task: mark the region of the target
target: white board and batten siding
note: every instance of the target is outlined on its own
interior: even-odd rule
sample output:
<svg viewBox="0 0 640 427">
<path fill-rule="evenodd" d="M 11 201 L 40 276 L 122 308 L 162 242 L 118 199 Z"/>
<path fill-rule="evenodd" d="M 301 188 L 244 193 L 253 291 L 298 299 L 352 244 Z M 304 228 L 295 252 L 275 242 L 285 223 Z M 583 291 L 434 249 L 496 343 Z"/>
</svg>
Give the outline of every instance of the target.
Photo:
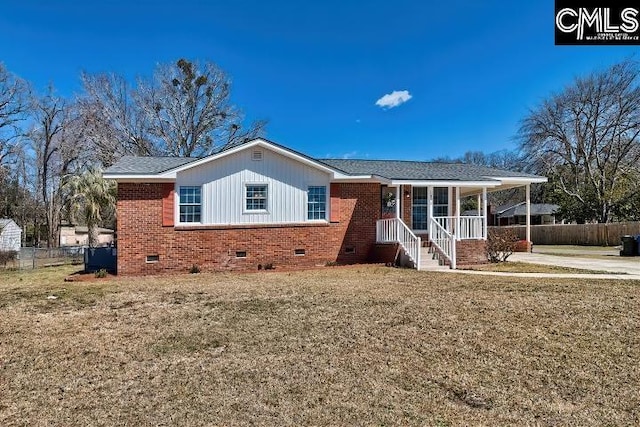
<svg viewBox="0 0 640 427">
<path fill-rule="evenodd" d="M 12 220 L 8 219 L 0 219 L 0 251 L 20 251 L 21 245 L 21 237 L 22 231 L 20 227 Z"/>
<path fill-rule="evenodd" d="M 329 189 L 330 177 L 328 172 L 306 165 L 265 148 L 259 147 L 238 152 L 186 170 L 178 173 L 176 178 L 175 219 L 177 225 L 181 224 L 179 220 L 179 190 L 181 186 L 202 186 L 202 224 L 222 225 L 298 223 L 307 222 L 307 192 L 309 186 L 326 186 L 327 221 L 329 213 Z M 245 212 L 245 194 L 247 184 L 267 184 L 267 212 Z"/>
</svg>

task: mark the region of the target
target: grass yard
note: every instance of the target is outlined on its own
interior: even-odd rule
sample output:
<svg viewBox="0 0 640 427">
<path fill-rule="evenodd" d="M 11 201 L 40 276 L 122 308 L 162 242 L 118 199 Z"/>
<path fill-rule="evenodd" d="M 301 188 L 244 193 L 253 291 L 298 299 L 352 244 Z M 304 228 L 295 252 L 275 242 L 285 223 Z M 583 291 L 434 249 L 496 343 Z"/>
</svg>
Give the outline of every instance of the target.
<svg viewBox="0 0 640 427">
<path fill-rule="evenodd" d="M 253 274 L 208 274 L 64 283 L 69 268 L 0 274 L 0 425 L 182 425 L 420 425 L 443 426 L 472 425 L 638 425 L 640 421 L 640 288 L 639 282 L 557 279 L 528 279 L 428 273 L 372 266 Z"/>
</svg>

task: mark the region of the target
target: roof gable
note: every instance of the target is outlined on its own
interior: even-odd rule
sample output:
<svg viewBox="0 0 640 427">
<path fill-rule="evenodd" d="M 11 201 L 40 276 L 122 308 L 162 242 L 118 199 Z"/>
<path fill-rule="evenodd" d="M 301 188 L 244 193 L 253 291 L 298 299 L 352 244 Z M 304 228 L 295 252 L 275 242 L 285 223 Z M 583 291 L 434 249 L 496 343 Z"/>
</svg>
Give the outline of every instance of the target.
<svg viewBox="0 0 640 427">
<path fill-rule="evenodd" d="M 197 167 L 242 151 L 258 147 L 270 150 L 309 166 L 338 175 L 343 175 L 341 171 L 308 156 L 262 138 L 258 138 L 242 144 L 235 145 L 226 149 L 205 157 L 199 158 L 171 157 L 143 157 L 125 156 L 104 172 L 105 178 L 119 179 L 126 178 L 175 179 L 177 173 L 192 168 Z"/>
<path fill-rule="evenodd" d="M 12 219 L 8 218 L 0 218 L 0 230 L 1 230 L 7 227 L 12 228 L 16 228 L 20 229 L 20 228 Z"/>
</svg>

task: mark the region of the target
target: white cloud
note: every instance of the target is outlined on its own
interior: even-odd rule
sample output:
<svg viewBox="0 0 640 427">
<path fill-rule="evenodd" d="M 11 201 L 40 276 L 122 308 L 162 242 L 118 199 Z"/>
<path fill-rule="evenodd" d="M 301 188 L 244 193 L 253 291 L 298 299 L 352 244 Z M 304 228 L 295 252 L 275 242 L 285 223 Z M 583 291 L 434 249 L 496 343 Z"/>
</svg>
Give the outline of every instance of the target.
<svg viewBox="0 0 640 427">
<path fill-rule="evenodd" d="M 381 108 L 388 109 L 396 107 L 406 102 L 412 98 L 412 95 L 406 90 L 401 91 L 394 91 L 390 94 L 386 94 L 377 100 L 375 104 L 381 107 Z"/>
<path fill-rule="evenodd" d="M 343 159 L 350 159 L 355 157 L 358 153 L 358 151 L 350 151 L 352 152 L 345 153 L 340 157 Z"/>
</svg>

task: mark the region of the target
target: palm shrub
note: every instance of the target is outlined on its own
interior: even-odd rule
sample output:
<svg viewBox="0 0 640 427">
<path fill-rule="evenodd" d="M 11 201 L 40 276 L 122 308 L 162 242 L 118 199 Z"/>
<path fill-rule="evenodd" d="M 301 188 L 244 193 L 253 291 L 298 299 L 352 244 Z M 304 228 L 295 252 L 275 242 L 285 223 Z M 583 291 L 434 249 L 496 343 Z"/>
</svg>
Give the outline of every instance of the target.
<svg viewBox="0 0 640 427">
<path fill-rule="evenodd" d="M 70 194 L 70 206 L 71 216 L 85 222 L 88 228 L 89 242 L 89 247 L 95 247 L 97 243 L 97 235 L 96 230 L 98 225 L 102 220 L 102 213 L 115 205 L 116 197 L 116 186 L 114 182 L 105 180 L 102 176 L 102 172 L 98 169 L 91 169 L 84 173 L 71 177 L 68 183 L 68 190 Z"/>
</svg>

